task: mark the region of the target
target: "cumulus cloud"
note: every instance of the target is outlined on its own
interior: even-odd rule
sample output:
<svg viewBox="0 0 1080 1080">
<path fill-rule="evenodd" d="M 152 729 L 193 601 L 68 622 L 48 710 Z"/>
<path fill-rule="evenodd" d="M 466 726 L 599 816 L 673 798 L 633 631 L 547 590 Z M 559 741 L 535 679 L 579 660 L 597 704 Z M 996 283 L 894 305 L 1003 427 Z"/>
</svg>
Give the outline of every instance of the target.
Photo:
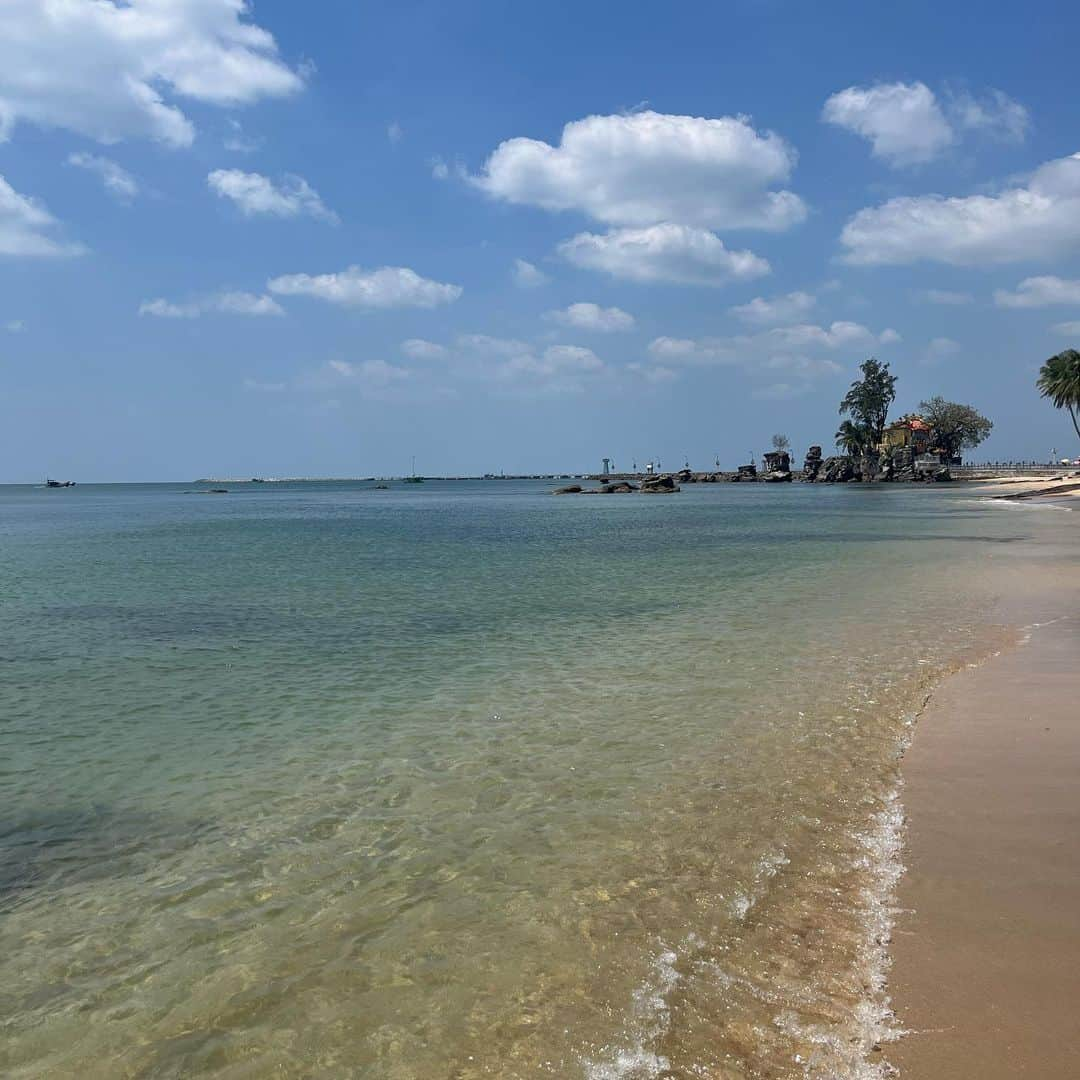
<svg viewBox="0 0 1080 1080">
<path fill-rule="evenodd" d="M 515 284 L 523 288 L 533 288 L 546 284 L 549 280 L 548 276 L 531 263 L 523 259 L 517 258 L 514 261 L 513 273 Z"/>
<path fill-rule="evenodd" d="M 225 291 L 212 296 L 182 303 L 178 303 L 159 298 L 143 302 L 139 309 L 139 314 L 172 319 L 193 319 L 208 313 L 234 314 L 257 317 L 266 316 L 281 316 L 286 313 L 272 297 L 239 291 Z"/>
<path fill-rule="evenodd" d="M 565 125 L 558 146 L 523 137 L 506 140 L 494 151 L 471 182 L 492 197 L 516 204 L 537 206 L 551 211 L 576 210 L 608 225 L 645 226 L 669 221 L 707 228 L 752 228 L 783 230 L 805 219 L 806 209 L 800 197 L 789 191 L 772 189 L 788 180 L 797 159 L 794 149 L 774 132 L 757 132 L 745 117 L 702 118 L 643 111 L 625 115 L 590 116 Z"/>
<path fill-rule="evenodd" d="M 736 280 L 750 280 L 767 274 L 771 271 L 767 261 L 748 250 L 729 250 L 713 232 L 688 226 L 666 223 L 638 229 L 615 229 L 604 234 L 582 233 L 559 244 L 558 251 L 561 256 L 579 267 L 603 271 L 615 277 L 641 282 L 665 282 L 717 286 Z"/>
<path fill-rule="evenodd" d="M 799 391 L 813 381 L 842 374 L 844 367 L 829 354 L 842 349 L 857 350 L 872 348 L 891 332 L 875 334 L 860 323 L 836 322 L 827 327 L 808 324 L 774 328 L 732 337 L 679 338 L 667 336 L 655 338 L 646 349 L 653 364 L 672 371 L 692 367 L 729 366 L 755 377 L 775 378 L 780 373 Z"/>
<path fill-rule="evenodd" d="M 815 297 L 805 292 L 798 291 L 770 298 L 757 297 L 747 303 L 730 308 L 730 312 L 743 321 L 754 325 L 767 326 L 796 321 L 809 313 L 816 303 Z"/>
<path fill-rule="evenodd" d="M 922 82 L 906 83 L 898 82 L 862 87 L 852 86 L 830 97 L 823 108 L 822 119 L 861 136 L 871 142 L 873 155 L 895 167 L 921 165 L 936 158 L 958 141 L 962 133 L 972 131 L 1011 141 L 1023 141 L 1029 125 L 1027 109 L 999 90 L 990 89 L 979 98 L 967 91 L 947 94 L 944 103 Z"/>
<path fill-rule="evenodd" d="M 873 155 L 895 166 L 908 166 L 928 162 L 954 142 L 954 134 L 932 91 L 921 82 L 907 84 L 899 82 L 865 87 L 852 86 L 833 95 L 825 102 L 822 119 L 864 137 L 871 142 Z"/>
<path fill-rule="evenodd" d="M 339 221 L 337 215 L 326 207 L 318 194 L 302 177 L 290 175 L 277 185 L 269 178 L 257 173 L 248 173 L 235 169 L 217 169 L 208 174 L 207 181 L 209 188 L 221 197 L 232 200 L 246 217 L 265 215 L 283 218 L 307 216 L 335 224 Z"/>
<path fill-rule="evenodd" d="M 107 158 L 83 152 L 69 154 L 67 160 L 68 164 L 81 168 L 96 174 L 101 180 L 106 191 L 121 202 L 129 202 L 139 194 L 139 185 L 130 173 L 119 165 Z"/>
<path fill-rule="evenodd" d="M 827 327 L 810 324 L 803 324 L 776 328 L 768 332 L 768 337 L 777 343 L 788 347 L 805 348 L 809 346 L 819 346 L 831 349 L 858 346 L 871 346 L 876 343 L 888 344 L 899 340 L 899 335 L 893 329 L 887 329 L 877 336 L 862 324 L 846 321 L 835 321 Z"/>
<path fill-rule="evenodd" d="M 276 277 L 268 282 L 269 291 L 279 295 L 300 295 L 313 297 L 342 306 L 379 309 L 408 307 L 431 308 L 456 301 L 464 291 L 460 286 L 442 283 L 423 278 L 410 268 L 398 267 L 384 267 L 370 271 L 352 265 L 342 272 L 317 275 L 295 274 Z"/>
<path fill-rule="evenodd" d="M 8 129 L 19 122 L 72 131 L 107 144 L 131 137 L 150 137 L 175 146 L 191 145 L 195 128 L 169 95 L 218 106 L 239 106 L 300 91 L 304 79 L 280 60 L 272 34 L 246 19 L 249 6 L 242 0 L 147 0 L 44 3 L 40 0 L 6 0 L 0 31 L 0 117 L 6 117 Z"/>
<path fill-rule="evenodd" d="M 1013 308 L 1037 308 L 1056 305 L 1072 305 L 1080 307 L 1080 279 L 1065 279 L 1048 275 L 1027 278 L 1020 282 L 1015 292 L 996 290 L 994 294 L 995 304 L 1000 307 Z"/>
<path fill-rule="evenodd" d="M 445 346 L 422 339 L 412 338 L 402 342 L 400 348 L 402 353 L 414 359 L 427 360 L 443 359 L 449 353 Z"/>
<path fill-rule="evenodd" d="M 594 303 L 586 302 L 571 303 L 567 308 L 548 312 L 546 318 L 561 325 L 583 330 L 605 333 L 633 330 L 635 326 L 634 316 L 617 307 L 604 308 Z"/>
<path fill-rule="evenodd" d="M 956 265 L 977 265 L 1062 257 L 1080 250 L 1080 153 L 1046 163 L 1036 170 L 1025 185 L 1009 187 L 997 194 L 948 197 L 937 195 L 894 198 L 879 206 L 860 210 L 845 225 L 840 238 L 845 249 L 844 261 L 857 265 L 904 264 L 926 259 Z"/>
<path fill-rule="evenodd" d="M 0 255 L 20 256 L 55 257 L 81 255 L 85 250 L 82 246 L 61 242 L 53 237 L 60 224 L 37 199 L 17 193 L 4 178 L 0 175 Z"/>
</svg>

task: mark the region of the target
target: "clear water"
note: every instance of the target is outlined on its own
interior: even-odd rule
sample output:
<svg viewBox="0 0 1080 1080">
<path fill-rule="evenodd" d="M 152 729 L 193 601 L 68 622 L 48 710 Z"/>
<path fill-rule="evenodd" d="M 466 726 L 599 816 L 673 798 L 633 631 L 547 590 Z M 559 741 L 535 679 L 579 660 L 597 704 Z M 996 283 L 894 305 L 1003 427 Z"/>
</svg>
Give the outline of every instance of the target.
<svg viewBox="0 0 1080 1080">
<path fill-rule="evenodd" d="M 179 484 L 0 490 L 0 1073 L 13 1077 L 754 1077 L 875 1075 L 873 1044 L 883 1033 L 882 952 L 898 822 L 896 764 L 920 696 L 940 673 L 1002 644 L 1008 633 L 987 623 L 998 574 L 1052 515 L 1002 513 L 947 490 L 702 485 L 672 497 L 552 498 L 543 483 L 435 482 L 378 492 L 366 484 L 238 485 L 226 496 L 191 495 Z"/>
</svg>

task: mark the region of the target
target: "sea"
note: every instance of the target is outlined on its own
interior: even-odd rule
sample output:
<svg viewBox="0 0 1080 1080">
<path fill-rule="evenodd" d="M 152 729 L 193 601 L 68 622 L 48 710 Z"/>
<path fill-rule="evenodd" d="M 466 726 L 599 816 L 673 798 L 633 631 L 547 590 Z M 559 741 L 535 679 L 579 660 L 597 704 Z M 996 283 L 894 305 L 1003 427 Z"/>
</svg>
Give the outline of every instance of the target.
<svg viewBox="0 0 1080 1080">
<path fill-rule="evenodd" d="M 883 1077 L 896 1024 L 888 1002 L 888 945 L 903 844 L 902 757 L 923 702 L 942 676 L 1016 644 L 1024 628 L 1002 614 L 1000 598 L 1052 544 L 1072 543 L 1075 519 L 1066 507 L 992 503 L 963 486 L 688 484 L 678 495 L 551 496 L 552 482 L 430 481 L 378 489 L 371 482 L 230 484 L 222 496 L 197 483 L 0 488 L 0 1074 L 8 1078 L 374 1078 L 392 1080 Z"/>
</svg>

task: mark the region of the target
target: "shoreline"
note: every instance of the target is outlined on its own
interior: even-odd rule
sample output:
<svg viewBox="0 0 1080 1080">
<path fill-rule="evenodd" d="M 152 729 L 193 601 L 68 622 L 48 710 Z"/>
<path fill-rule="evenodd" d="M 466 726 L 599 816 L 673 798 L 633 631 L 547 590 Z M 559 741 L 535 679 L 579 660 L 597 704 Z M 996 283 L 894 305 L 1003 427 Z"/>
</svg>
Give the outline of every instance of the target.
<svg viewBox="0 0 1080 1080">
<path fill-rule="evenodd" d="M 901 767 L 906 825 L 903 875 L 898 884 L 888 987 L 899 1035 L 885 1050 L 886 1061 L 912 1080 L 1080 1075 L 1080 1023 L 1073 1003 L 1080 998 L 1080 723 L 1076 718 L 1080 696 L 1080 617 L 1066 616 L 1028 629 L 1025 640 L 977 665 L 952 674 L 935 688 L 921 713 Z"/>
</svg>

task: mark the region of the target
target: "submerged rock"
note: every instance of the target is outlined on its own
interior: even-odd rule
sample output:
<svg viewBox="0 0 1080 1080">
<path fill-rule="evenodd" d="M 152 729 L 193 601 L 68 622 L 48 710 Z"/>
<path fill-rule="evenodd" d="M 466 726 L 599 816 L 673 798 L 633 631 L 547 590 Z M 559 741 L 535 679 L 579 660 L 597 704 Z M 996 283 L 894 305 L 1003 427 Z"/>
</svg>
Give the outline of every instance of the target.
<svg viewBox="0 0 1080 1080">
<path fill-rule="evenodd" d="M 564 487 L 556 489 L 553 493 L 557 495 L 582 493 L 583 489 L 580 485 L 569 485 Z"/>
</svg>

